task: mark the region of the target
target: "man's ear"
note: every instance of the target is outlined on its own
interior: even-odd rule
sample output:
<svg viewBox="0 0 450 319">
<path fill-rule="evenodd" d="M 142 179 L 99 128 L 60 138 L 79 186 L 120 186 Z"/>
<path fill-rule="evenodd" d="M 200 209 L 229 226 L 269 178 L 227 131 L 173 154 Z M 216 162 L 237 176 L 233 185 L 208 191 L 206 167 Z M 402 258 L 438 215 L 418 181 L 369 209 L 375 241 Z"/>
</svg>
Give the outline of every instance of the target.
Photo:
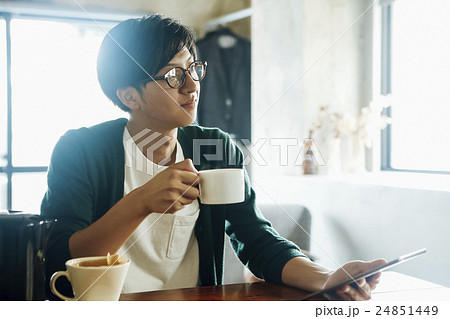
<svg viewBox="0 0 450 319">
<path fill-rule="evenodd" d="M 116 94 L 123 104 L 133 111 L 139 109 L 141 99 L 139 93 L 135 88 L 131 87 L 125 87 L 127 88 L 117 89 Z"/>
</svg>

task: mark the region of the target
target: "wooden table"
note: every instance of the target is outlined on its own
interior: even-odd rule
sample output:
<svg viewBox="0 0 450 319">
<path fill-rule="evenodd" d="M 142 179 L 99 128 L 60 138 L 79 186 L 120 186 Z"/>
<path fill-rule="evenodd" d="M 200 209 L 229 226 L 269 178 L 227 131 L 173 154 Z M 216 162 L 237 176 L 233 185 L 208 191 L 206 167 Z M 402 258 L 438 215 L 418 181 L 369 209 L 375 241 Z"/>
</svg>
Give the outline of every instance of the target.
<svg viewBox="0 0 450 319">
<path fill-rule="evenodd" d="M 247 283 L 211 286 L 203 286 L 191 288 L 164 290 L 137 293 L 121 294 L 120 301 L 135 301 L 139 300 L 144 301 L 252 301 L 265 301 L 274 300 L 283 301 L 298 300 L 307 295 L 306 291 L 301 290 L 286 286 L 278 285 L 266 282 L 257 282 L 253 283 Z M 314 299 L 318 301 L 323 299 Z"/>
<path fill-rule="evenodd" d="M 164 290 L 137 293 L 121 294 L 120 301 L 292 301 L 299 300 L 308 294 L 306 291 L 286 286 L 278 285 L 266 282 L 257 282 L 255 283 L 246 283 L 215 286 L 204 286 L 191 288 Z M 389 300 L 450 300 L 450 289 L 430 282 L 394 272 L 386 272 L 382 274 L 380 285 L 372 292 L 372 299 L 376 301 Z M 318 298 L 313 300 L 327 300 Z"/>
</svg>

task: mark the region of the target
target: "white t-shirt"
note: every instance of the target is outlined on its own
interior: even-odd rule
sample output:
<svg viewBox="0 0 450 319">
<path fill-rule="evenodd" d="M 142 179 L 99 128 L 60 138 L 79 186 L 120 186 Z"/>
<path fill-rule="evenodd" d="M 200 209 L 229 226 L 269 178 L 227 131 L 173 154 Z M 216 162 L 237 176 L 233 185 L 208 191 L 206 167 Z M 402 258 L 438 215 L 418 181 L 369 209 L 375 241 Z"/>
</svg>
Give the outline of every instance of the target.
<svg viewBox="0 0 450 319">
<path fill-rule="evenodd" d="M 123 255 L 130 259 L 130 265 L 122 292 L 126 293 L 166 289 L 193 287 L 197 285 L 199 269 L 199 260 L 198 243 L 194 231 L 195 226 L 199 213 L 199 207 L 198 200 L 173 214 L 150 213 L 119 250 L 118 254 Z M 125 150 L 125 169 L 124 196 L 136 188 L 142 186 L 167 167 L 158 165 L 148 160 L 133 141 L 126 127 L 124 129 L 123 142 Z M 176 163 L 185 159 L 179 142 L 177 146 Z"/>
</svg>

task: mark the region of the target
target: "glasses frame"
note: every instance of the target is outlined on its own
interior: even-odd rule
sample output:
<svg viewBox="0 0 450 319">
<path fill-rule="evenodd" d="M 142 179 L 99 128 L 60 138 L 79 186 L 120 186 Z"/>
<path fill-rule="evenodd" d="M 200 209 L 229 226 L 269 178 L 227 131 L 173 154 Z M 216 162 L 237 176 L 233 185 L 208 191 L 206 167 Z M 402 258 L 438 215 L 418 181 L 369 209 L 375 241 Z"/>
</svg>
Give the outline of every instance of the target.
<svg viewBox="0 0 450 319">
<path fill-rule="evenodd" d="M 186 77 L 186 72 L 188 72 L 191 79 L 198 82 L 200 81 L 205 77 L 206 73 L 207 61 L 197 60 L 189 64 L 188 68 L 186 69 L 185 69 L 181 67 L 176 67 L 172 68 L 165 73 L 165 74 L 161 76 L 148 78 L 143 80 L 139 81 L 139 83 L 144 84 L 151 82 L 163 80 L 165 80 L 168 85 L 172 88 L 177 89 L 181 88 L 185 83 Z M 177 86 L 172 86 L 169 81 L 169 73 L 173 71 L 175 69 L 181 69 L 183 72 L 183 76 L 182 76 L 180 84 Z M 197 80 L 192 77 L 191 70 L 190 71 L 191 66 L 196 63 L 201 63 L 204 69 L 204 73 L 202 77 L 201 78 Z"/>
</svg>

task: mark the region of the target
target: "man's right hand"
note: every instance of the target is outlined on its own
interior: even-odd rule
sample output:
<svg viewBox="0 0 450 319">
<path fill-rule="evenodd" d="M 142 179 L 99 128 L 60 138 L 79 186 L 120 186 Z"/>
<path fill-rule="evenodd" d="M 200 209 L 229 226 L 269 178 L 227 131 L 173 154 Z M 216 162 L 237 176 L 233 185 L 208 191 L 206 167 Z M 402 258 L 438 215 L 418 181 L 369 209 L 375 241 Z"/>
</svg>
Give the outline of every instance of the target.
<svg viewBox="0 0 450 319">
<path fill-rule="evenodd" d="M 183 161 L 171 165 L 166 169 L 158 174 L 145 184 L 132 192 L 141 205 L 142 209 L 146 214 L 154 212 L 159 213 L 174 213 L 198 198 L 199 194 L 199 190 L 195 187 L 199 181 L 199 175 L 190 158 Z"/>
<path fill-rule="evenodd" d="M 196 187 L 199 181 L 198 172 L 193 165 L 191 159 L 181 162 L 174 164 L 155 176 L 147 183 L 131 192 L 114 205 L 106 214 L 89 226 L 73 234 L 69 241 L 69 247 L 72 258 L 105 255 L 109 252 L 115 254 L 144 219 L 152 212 L 165 213 L 173 213 L 196 200 L 200 193 Z"/>
</svg>

